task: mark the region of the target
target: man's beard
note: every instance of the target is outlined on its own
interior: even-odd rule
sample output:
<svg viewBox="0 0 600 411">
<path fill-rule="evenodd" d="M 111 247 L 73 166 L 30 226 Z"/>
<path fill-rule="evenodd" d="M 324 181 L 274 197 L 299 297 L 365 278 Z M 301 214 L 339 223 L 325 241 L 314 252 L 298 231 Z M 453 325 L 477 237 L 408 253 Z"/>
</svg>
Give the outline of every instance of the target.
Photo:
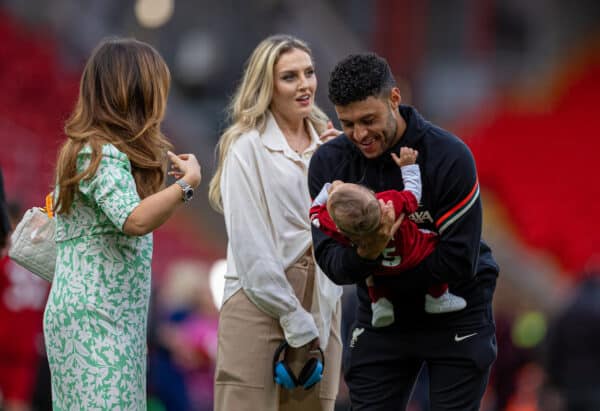
<svg viewBox="0 0 600 411">
<path fill-rule="evenodd" d="M 392 147 L 395 138 L 398 130 L 398 125 L 394 118 L 392 108 L 390 109 L 388 117 L 386 127 L 383 133 L 384 139 L 383 143 L 386 145 L 383 147 L 383 151 L 385 151 Z"/>
</svg>

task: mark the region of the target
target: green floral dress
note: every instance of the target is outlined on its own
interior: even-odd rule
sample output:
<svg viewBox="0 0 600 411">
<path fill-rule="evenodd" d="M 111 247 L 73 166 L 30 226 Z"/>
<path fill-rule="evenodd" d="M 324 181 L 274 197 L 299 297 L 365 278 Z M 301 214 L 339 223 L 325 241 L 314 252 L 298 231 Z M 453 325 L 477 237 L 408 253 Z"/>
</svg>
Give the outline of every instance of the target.
<svg viewBox="0 0 600 411">
<path fill-rule="evenodd" d="M 105 145 L 102 150 L 103 156 L 95 176 L 80 183 L 80 193 L 76 194 L 70 214 L 56 216 L 57 227 L 56 238 L 58 251 L 56 270 L 44 317 L 44 334 L 51 374 L 53 410 L 146 410 L 146 341 L 147 319 L 151 282 L 152 234 L 138 237 L 124 234 L 122 228 L 127 217 L 140 202 L 128 157 L 111 145 Z M 78 154 L 77 165 L 79 171 L 84 170 L 90 161 L 91 149 L 87 146 Z"/>
</svg>

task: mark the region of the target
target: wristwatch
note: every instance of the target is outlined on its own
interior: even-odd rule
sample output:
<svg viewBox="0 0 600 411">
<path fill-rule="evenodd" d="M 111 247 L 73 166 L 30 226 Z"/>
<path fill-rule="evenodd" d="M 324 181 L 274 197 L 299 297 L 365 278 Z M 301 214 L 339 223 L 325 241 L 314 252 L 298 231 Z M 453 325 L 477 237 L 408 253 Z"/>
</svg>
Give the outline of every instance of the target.
<svg viewBox="0 0 600 411">
<path fill-rule="evenodd" d="M 182 179 L 180 179 L 174 182 L 182 189 L 182 199 L 185 203 L 186 202 L 190 201 L 193 197 L 194 193 L 194 189 L 186 182 Z"/>
</svg>

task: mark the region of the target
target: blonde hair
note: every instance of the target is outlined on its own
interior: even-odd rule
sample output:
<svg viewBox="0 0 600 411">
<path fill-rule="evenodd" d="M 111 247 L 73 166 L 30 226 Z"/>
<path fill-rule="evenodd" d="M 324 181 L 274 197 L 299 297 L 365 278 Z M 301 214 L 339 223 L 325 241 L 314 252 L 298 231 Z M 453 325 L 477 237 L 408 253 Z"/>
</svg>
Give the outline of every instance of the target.
<svg viewBox="0 0 600 411">
<path fill-rule="evenodd" d="M 144 198 L 158 191 L 164 182 L 166 171 L 166 151 L 172 147 L 159 128 L 164 117 L 170 82 L 170 74 L 166 64 L 158 52 L 148 44 L 132 39 L 107 39 L 100 43 L 87 61 L 81 78 L 78 101 L 65 126 L 66 140 L 59 151 L 56 167 L 56 180 L 60 188 L 54 207 L 60 214 L 69 212 L 80 181 L 92 177 L 96 172 L 102 157 L 102 144 L 112 144 L 129 157 L 139 196 Z M 92 150 L 90 165 L 83 172 L 77 173 L 77 155 L 84 146 L 89 144 Z"/>
<path fill-rule="evenodd" d="M 212 206 L 216 211 L 223 212 L 221 193 L 221 179 L 225 160 L 232 145 L 243 133 L 256 129 L 262 133 L 266 127 L 267 111 L 272 99 L 274 84 L 274 68 L 279 58 L 283 54 L 296 49 L 302 50 L 312 57 L 312 52 L 306 43 L 294 37 L 287 35 L 274 35 L 265 39 L 256 47 L 246 64 L 242 80 L 228 107 L 228 117 L 231 124 L 222 134 L 216 147 L 217 161 L 217 167 L 214 175 L 209 184 L 209 199 Z M 308 119 L 319 134 L 325 131 L 328 117 L 314 104 Z"/>
<path fill-rule="evenodd" d="M 381 211 L 378 200 L 372 192 L 366 188 L 357 184 L 345 183 L 335 189 L 328 198 L 327 207 L 331 217 L 338 228 L 344 233 L 355 235 L 362 235 L 371 233 L 379 227 L 381 216 Z"/>
</svg>

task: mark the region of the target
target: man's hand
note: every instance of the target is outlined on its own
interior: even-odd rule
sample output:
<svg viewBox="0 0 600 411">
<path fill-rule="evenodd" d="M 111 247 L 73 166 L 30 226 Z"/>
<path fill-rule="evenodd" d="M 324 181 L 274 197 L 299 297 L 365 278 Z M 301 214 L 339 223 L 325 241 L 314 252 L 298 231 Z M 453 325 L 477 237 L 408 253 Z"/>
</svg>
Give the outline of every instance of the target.
<svg viewBox="0 0 600 411">
<path fill-rule="evenodd" d="M 334 180 L 330 185 L 327 190 L 329 194 L 331 194 L 333 190 L 339 186 L 339 185 L 344 184 L 343 181 L 339 180 Z"/>
<path fill-rule="evenodd" d="M 389 242 L 393 237 L 400 226 L 405 216 L 403 212 L 396 220 L 393 203 L 389 201 L 386 203 L 380 199 L 381 215 L 381 221 L 379 229 L 370 235 L 351 239 L 357 246 L 357 252 L 360 257 L 373 260 L 377 259 L 384 250 Z"/>
</svg>

